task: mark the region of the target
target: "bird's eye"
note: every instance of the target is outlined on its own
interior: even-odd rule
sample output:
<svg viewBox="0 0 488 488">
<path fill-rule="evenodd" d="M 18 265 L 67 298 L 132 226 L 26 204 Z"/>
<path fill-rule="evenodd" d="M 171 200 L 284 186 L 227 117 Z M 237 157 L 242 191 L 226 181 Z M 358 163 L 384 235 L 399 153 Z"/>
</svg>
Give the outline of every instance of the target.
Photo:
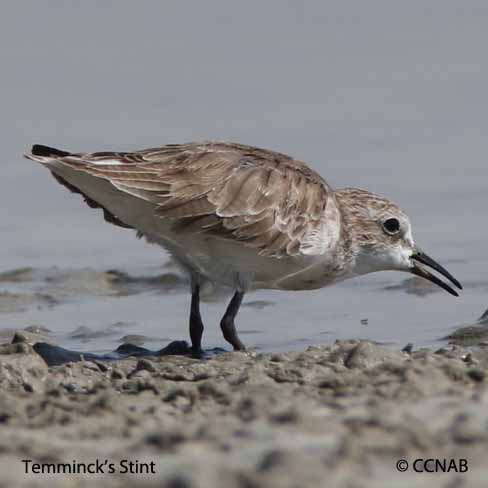
<svg viewBox="0 0 488 488">
<path fill-rule="evenodd" d="M 399 232 L 400 228 L 400 223 L 398 219 L 394 218 L 386 219 L 383 223 L 383 227 L 385 231 L 389 234 L 395 234 Z"/>
</svg>

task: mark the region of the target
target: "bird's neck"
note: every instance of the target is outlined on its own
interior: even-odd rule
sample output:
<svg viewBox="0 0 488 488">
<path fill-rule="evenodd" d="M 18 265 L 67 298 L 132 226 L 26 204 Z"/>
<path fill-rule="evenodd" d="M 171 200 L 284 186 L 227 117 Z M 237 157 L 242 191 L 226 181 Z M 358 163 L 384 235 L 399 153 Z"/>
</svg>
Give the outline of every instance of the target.
<svg viewBox="0 0 488 488">
<path fill-rule="evenodd" d="M 336 192 L 336 199 L 339 209 L 341 217 L 340 236 L 338 247 L 336 250 L 338 257 L 343 264 L 344 270 L 346 274 L 354 275 L 354 270 L 356 263 L 356 256 L 358 255 L 360 248 L 359 242 L 353 222 L 354 220 L 350 205 L 346 204 L 347 197 L 342 195 L 340 190 Z"/>
<path fill-rule="evenodd" d="M 336 191 L 336 197 L 341 215 L 341 237 L 340 242 L 341 248 L 339 252 L 342 256 L 344 272 L 343 279 L 366 274 L 386 269 L 372 252 L 372 247 L 365 236 L 368 233 L 357 224 L 361 222 L 362 214 L 360 208 L 354 198 L 354 188 Z"/>
</svg>

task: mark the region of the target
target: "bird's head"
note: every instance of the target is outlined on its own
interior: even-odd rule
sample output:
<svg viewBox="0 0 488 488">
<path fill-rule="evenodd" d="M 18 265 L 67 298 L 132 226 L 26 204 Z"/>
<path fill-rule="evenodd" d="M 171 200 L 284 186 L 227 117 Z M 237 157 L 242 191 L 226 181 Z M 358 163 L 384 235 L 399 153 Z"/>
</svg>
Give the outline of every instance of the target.
<svg viewBox="0 0 488 488">
<path fill-rule="evenodd" d="M 457 292 L 449 285 L 427 270 L 427 266 L 446 278 L 458 288 L 462 289 L 461 284 L 444 268 L 417 247 L 412 236 L 411 225 L 408 216 L 395 204 L 387 199 L 367 191 L 353 188 L 347 188 L 336 191 L 336 197 L 341 209 L 343 217 L 343 223 L 346 227 L 354 247 L 354 261 L 353 274 L 359 275 L 382 270 L 396 270 L 409 272 L 422 277 L 434 283 L 453 295 L 458 296 Z"/>
</svg>

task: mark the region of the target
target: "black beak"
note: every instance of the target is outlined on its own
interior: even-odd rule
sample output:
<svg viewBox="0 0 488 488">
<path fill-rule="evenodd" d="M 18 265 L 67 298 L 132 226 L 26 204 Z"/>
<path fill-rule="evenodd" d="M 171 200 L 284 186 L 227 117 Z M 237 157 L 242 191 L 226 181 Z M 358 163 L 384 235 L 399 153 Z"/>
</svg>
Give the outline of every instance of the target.
<svg viewBox="0 0 488 488">
<path fill-rule="evenodd" d="M 459 289 L 463 288 L 459 281 L 454 278 L 447 270 L 423 252 L 417 250 L 411 257 L 411 259 L 430 267 L 449 280 Z M 416 275 L 424 278 L 434 283 L 445 290 L 452 295 L 459 296 L 457 292 L 449 285 L 442 281 L 436 276 L 429 272 L 424 266 L 420 266 L 415 262 L 413 262 L 413 267 L 411 268 L 411 272 Z"/>
</svg>

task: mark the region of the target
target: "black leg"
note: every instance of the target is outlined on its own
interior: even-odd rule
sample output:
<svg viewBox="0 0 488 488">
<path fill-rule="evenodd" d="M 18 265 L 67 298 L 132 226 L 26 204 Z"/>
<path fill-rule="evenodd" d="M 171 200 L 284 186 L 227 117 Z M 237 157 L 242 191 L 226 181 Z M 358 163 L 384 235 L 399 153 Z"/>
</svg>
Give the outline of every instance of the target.
<svg viewBox="0 0 488 488">
<path fill-rule="evenodd" d="M 226 311 L 221 321 L 221 329 L 225 340 L 231 344 L 235 350 L 241 351 L 245 350 L 245 347 L 239 338 L 236 330 L 234 321 L 239 309 L 243 299 L 244 293 L 240 291 L 236 291 L 228 306 Z"/>
<path fill-rule="evenodd" d="M 201 340 L 204 328 L 200 313 L 200 299 L 199 292 L 200 290 L 198 285 L 195 285 L 192 291 L 191 304 L 189 327 L 190 335 L 192 346 L 193 353 L 199 355 L 202 353 L 201 344 Z"/>
</svg>

